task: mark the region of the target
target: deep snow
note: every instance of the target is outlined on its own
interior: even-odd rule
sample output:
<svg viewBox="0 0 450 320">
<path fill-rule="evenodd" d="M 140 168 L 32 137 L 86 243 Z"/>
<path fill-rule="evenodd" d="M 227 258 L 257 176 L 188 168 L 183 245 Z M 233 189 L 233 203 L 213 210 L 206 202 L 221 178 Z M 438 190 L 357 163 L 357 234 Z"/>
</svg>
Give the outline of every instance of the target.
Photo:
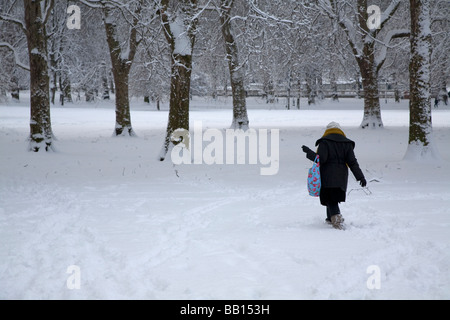
<svg viewBox="0 0 450 320">
<path fill-rule="evenodd" d="M 0 106 L 0 299 L 450 299 L 450 107 L 433 109 L 434 139 L 442 159 L 431 163 L 403 161 L 408 141 L 408 116 L 407 103 L 382 102 L 384 130 L 362 130 L 358 128 L 362 118 L 362 100 L 324 101 L 313 107 L 302 106 L 302 110 L 284 110 L 284 102 L 270 106 L 260 99 L 248 99 L 251 128 L 280 129 L 280 165 L 278 175 L 260 176 L 260 165 L 174 165 L 169 161 L 156 161 L 164 138 L 168 115 L 166 106 L 159 113 L 154 106 L 133 101 L 132 122 L 138 138 L 112 137 L 114 126 L 113 101 L 52 107 L 52 116 L 56 153 L 27 153 L 29 113 L 27 97 L 20 103 L 6 102 Z M 362 190 L 351 175 L 347 202 L 340 206 L 347 225 L 347 231 L 334 230 L 324 223 L 326 209 L 306 192 L 306 175 L 311 163 L 300 150 L 302 144 L 312 147 L 329 121 L 339 121 L 349 137 L 356 142 L 355 152 L 369 183 L 370 192 Z M 202 120 L 204 128 L 228 128 L 232 121 L 231 100 L 212 100 L 197 98 L 192 102 L 191 121 Z M 372 283 L 379 283 L 379 289 L 373 288 Z"/>
</svg>

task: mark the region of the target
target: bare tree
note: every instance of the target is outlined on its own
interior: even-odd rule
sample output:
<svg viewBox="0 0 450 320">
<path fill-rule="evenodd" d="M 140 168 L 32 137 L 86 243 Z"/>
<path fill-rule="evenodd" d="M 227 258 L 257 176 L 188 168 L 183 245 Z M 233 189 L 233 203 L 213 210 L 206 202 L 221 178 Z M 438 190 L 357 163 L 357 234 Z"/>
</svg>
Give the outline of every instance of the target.
<svg viewBox="0 0 450 320">
<path fill-rule="evenodd" d="M 70 81 L 63 67 L 63 56 L 67 41 L 66 13 L 67 1 L 57 1 L 54 6 L 52 15 L 47 27 L 48 31 L 52 36 L 48 38 L 49 59 L 50 73 L 51 77 L 50 92 L 51 93 L 50 98 L 52 104 L 55 105 L 55 99 L 58 86 L 63 89 L 60 98 L 63 105 L 66 100 L 71 101 Z M 66 93 L 66 98 L 64 98 L 64 93 Z"/>
<path fill-rule="evenodd" d="M 382 32 L 386 25 L 397 11 L 401 4 L 401 0 L 392 0 L 380 17 L 379 25 L 374 28 L 369 29 L 368 23 L 369 19 L 368 4 L 367 0 L 344 1 L 336 0 L 318 0 L 318 5 L 345 33 L 349 44 L 360 71 L 364 93 L 364 114 L 362 122 L 360 126 L 363 128 L 372 127 L 370 128 L 384 127 L 381 116 L 380 99 L 378 85 L 378 74 L 386 60 L 387 49 L 392 39 L 409 36 L 409 30 L 405 29 L 394 29 L 384 33 Z M 381 45 L 379 50 L 376 50 L 377 45 Z"/>
<path fill-rule="evenodd" d="M 143 0 L 124 1 L 104 0 L 100 1 L 90 0 L 79 0 L 84 4 L 90 7 L 96 8 L 100 8 L 102 12 L 108 46 L 111 59 L 116 98 L 116 122 L 114 134 L 117 136 L 122 135 L 134 136 L 135 133 L 132 127 L 129 96 L 129 77 L 134 58 L 142 38 L 138 38 L 138 26 L 143 3 Z"/>
<path fill-rule="evenodd" d="M 51 150 L 53 146 L 53 134 L 51 125 L 50 110 L 48 61 L 47 38 L 46 24 L 51 14 L 52 9 L 54 5 L 54 0 L 41 0 L 31 1 L 23 0 L 24 12 L 24 21 L 6 14 L 0 14 L 0 19 L 15 24 L 25 33 L 28 47 L 29 63 L 29 68 L 19 61 L 14 47 L 6 43 L 1 44 L 15 52 L 17 66 L 30 70 L 30 137 L 29 150 L 37 152 L 43 149 L 47 151 Z M 12 5 L 17 5 L 16 0 Z"/>
<path fill-rule="evenodd" d="M 144 4 L 146 14 L 142 14 L 139 22 L 142 41 L 134 60 L 133 67 L 130 74 L 130 85 L 131 95 L 140 98 L 144 97 L 144 102 L 150 103 L 151 101 L 156 103 L 156 109 L 160 111 L 160 104 L 165 98 L 169 96 L 169 86 L 170 78 L 166 76 L 170 73 L 169 50 L 166 38 L 162 35 L 163 29 L 159 15 L 156 15 L 155 4 L 150 1 Z"/>
<path fill-rule="evenodd" d="M 25 14 L 25 24 L 30 64 L 30 97 L 31 101 L 30 140 L 30 150 L 38 152 L 42 147 L 47 151 L 52 148 L 53 140 L 53 134 L 51 125 L 50 110 L 49 85 L 47 39 L 46 24 L 55 1 L 30 1 L 24 0 Z"/>
<path fill-rule="evenodd" d="M 13 101 L 20 101 L 20 91 L 21 83 L 29 83 L 29 68 L 27 65 L 25 70 L 17 65 L 28 58 L 26 47 L 27 47 L 25 33 L 21 32 L 20 28 L 16 25 L 2 20 L 0 15 L 0 54 L 1 58 L 0 79 L 0 98 L 6 99 L 7 92 L 10 92 Z M 23 7 L 19 5 L 15 10 L 16 12 L 23 9 Z"/>
<path fill-rule="evenodd" d="M 73 101 L 81 101 L 82 97 L 81 92 L 85 93 L 84 97 L 86 102 L 93 102 L 97 97 L 97 93 L 104 90 L 105 76 L 108 78 L 108 89 L 111 90 L 114 85 L 113 79 L 111 58 L 108 45 L 105 34 L 105 27 L 103 21 L 102 7 L 98 5 L 92 8 L 83 3 L 80 7 L 82 14 L 82 19 L 81 30 L 65 30 L 61 48 L 59 53 L 60 61 L 58 70 L 60 78 L 59 80 L 62 100 L 61 102 L 70 101 L 71 95 Z"/>
<path fill-rule="evenodd" d="M 199 18 L 197 30 L 196 44 L 194 53 L 195 57 L 193 68 L 193 77 L 197 73 L 202 74 L 208 81 L 209 95 L 216 101 L 221 92 L 226 93 L 226 88 L 230 74 L 229 67 L 226 57 L 224 41 L 222 35 L 217 11 L 217 7 L 211 7 L 211 10 L 205 10 Z"/>
<path fill-rule="evenodd" d="M 247 130 L 249 126 L 249 122 L 246 105 L 246 93 L 244 83 L 244 69 L 240 62 L 238 46 L 233 33 L 230 18 L 231 20 L 231 11 L 235 0 L 221 0 L 220 4 L 219 13 L 223 38 L 225 43 L 226 57 L 229 67 L 230 78 L 233 100 L 233 118 L 231 128 Z"/>
<path fill-rule="evenodd" d="M 127 27 L 129 31 L 126 35 L 125 46 L 123 47 L 120 41 L 120 33 L 117 22 L 121 14 L 127 14 L 120 12 L 113 12 L 121 9 L 104 3 L 102 10 L 106 33 L 111 59 L 115 87 L 116 101 L 116 118 L 115 135 L 118 136 L 124 134 L 134 136 L 135 134 L 132 128 L 129 97 L 129 75 L 138 46 L 140 42 L 137 37 L 138 35 L 137 28 L 138 22 L 138 17 L 141 10 L 142 1 L 137 2 L 132 10 L 131 26 Z"/>
<path fill-rule="evenodd" d="M 450 45 L 450 2 L 443 0 L 435 0 L 431 2 L 431 20 L 432 42 L 432 53 L 431 78 L 432 96 L 447 105 L 449 100 L 447 88 L 448 82 L 450 78 L 450 63 L 449 59 Z"/>
</svg>

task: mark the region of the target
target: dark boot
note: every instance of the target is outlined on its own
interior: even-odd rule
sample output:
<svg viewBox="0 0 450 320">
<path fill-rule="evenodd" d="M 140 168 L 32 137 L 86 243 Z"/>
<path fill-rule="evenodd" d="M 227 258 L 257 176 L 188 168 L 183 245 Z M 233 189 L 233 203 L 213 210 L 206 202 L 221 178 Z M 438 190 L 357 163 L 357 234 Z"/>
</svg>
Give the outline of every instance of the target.
<svg viewBox="0 0 450 320">
<path fill-rule="evenodd" d="M 326 223 L 331 224 L 331 213 L 329 208 L 327 205 L 327 210 L 326 215 L 327 213 Z"/>
</svg>

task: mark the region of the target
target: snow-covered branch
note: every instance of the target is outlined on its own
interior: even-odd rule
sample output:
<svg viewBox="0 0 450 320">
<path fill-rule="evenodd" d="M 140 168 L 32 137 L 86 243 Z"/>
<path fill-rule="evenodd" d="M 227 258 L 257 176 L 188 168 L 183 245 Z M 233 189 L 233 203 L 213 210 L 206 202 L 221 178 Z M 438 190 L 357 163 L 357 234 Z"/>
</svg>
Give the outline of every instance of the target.
<svg viewBox="0 0 450 320">
<path fill-rule="evenodd" d="M 51 13 L 55 3 L 55 0 L 48 0 L 50 1 L 45 1 L 45 3 L 43 3 L 43 5 L 42 10 L 43 8 L 42 15 L 44 23 L 45 24 L 46 24 L 48 20 L 52 13 Z"/>
<path fill-rule="evenodd" d="M 375 32 L 375 36 L 379 31 L 383 29 L 384 25 L 388 22 L 395 13 L 399 7 L 401 3 L 401 1 L 399 0 L 393 0 L 387 8 L 381 15 L 380 20 L 380 26 Z"/>
<path fill-rule="evenodd" d="M 105 7 L 106 6 L 108 7 L 113 4 L 116 4 L 116 1 L 95 0 L 94 0 L 76 0 L 88 7 L 92 8 L 101 9 Z"/>
<path fill-rule="evenodd" d="M 295 22 L 291 20 L 283 19 L 265 12 L 258 8 L 254 2 L 254 0 L 249 0 L 248 2 L 250 6 L 250 8 L 258 15 L 255 17 L 261 17 L 267 20 L 271 20 L 276 22 L 278 23 L 287 24 L 291 25 L 296 23 Z"/>
<path fill-rule="evenodd" d="M 214 8 L 210 6 L 212 0 L 208 0 L 208 3 L 203 6 L 198 6 L 198 10 L 199 9 L 192 18 L 192 20 L 197 20 L 201 16 L 203 12 L 207 11 L 214 10 Z"/>
<path fill-rule="evenodd" d="M 9 15 L 0 14 L 0 21 L 3 21 L 8 22 L 14 24 L 20 28 L 25 34 L 26 32 L 26 27 L 24 23 L 24 22 L 12 17 L 8 16 Z"/>
<path fill-rule="evenodd" d="M 383 47 L 382 48 L 378 55 L 375 59 L 375 63 L 377 70 L 380 70 L 384 63 L 386 59 L 387 53 L 387 49 L 391 47 L 389 45 L 391 41 L 391 40 L 397 38 L 407 37 L 411 34 L 409 29 L 398 29 L 396 30 L 392 30 L 387 33 L 382 42 Z"/>
<path fill-rule="evenodd" d="M 353 22 L 347 17 L 339 14 L 340 10 L 336 8 L 337 3 L 333 0 L 317 0 L 317 7 L 324 13 L 333 21 L 337 23 L 345 33 L 349 44 L 355 57 L 359 57 L 363 55 L 362 50 L 358 45 L 358 42 L 356 38 L 357 32 L 356 28 Z"/>
<path fill-rule="evenodd" d="M 348 39 L 348 41 L 351 46 L 353 52 L 355 56 L 361 56 L 362 54 L 362 50 L 361 48 L 357 46 L 357 41 L 356 36 L 357 32 L 355 27 L 353 23 L 346 17 L 344 17 L 339 20 L 339 24 L 346 34 Z"/>
<path fill-rule="evenodd" d="M 20 61 L 18 54 L 16 50 L 11 44 L 4 42 L 0 42 L 0 48 L 4 47 L 7 48 L 13 52 L 15 58 L 15 62 L 17 66 L 27 71 L 30 71 L 30 67 L 29 66 L 24 64 L 21 62 Z"/>
</svg>

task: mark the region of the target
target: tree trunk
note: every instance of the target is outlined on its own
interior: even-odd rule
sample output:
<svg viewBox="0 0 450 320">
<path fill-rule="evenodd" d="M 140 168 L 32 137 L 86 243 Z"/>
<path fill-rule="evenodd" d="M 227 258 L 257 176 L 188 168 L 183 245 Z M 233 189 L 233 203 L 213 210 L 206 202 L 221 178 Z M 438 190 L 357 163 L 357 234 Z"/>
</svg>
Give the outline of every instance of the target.
<svg viewBox="0 0 450 320">
<path fill-rule="evenodd" d="M 11 93 L 11 96 L 14 101 L 19 102 L 20 100 L 20 91 L 18 87 L 17 87 L 13 89 Z"/>
<path fill-rule="evenodd" d="M 189 131 L 189 104 L 190 88 L 192 65 L 192 55 L 184 55 L 182 56 L 176 56 L 176 63 L 172 62 L 172 68 L 171 87 L 169 104 L 170 104 L 168 124 L 164 146 L 164 155 L 160 158 L 164 161 L 165 154 L 168 152 L 171 141 L 171 134 L 177 129 L 184 129 Z"/>
<path fill-rule="evenodd" d="M 65 94 L 63 88 L 62 77 L 61 73 L 59 78 L 60 90 L 60 102 L 61 106 L 64 106 L 65 100 Z"/>
<path fill-rule="evenodd" d="M 339 101 L 338 90 L 337 86 L 337 82 L 335 74 L 333 73 L 331 76 L 331 82 L 330 80 L 331 90 L 331 96 L 333 101 Z"/>
<path fill-rule="evenodd" d="M 374 37 L 377 35 L 368 29 L 367 22 L 369 18 L 367 10 L 368 7 L 367 0 L 357 0 L 358 20 L 359 27 L 364 31 L 361 35 L 362 49 L 362 56 L 355 55 L 360 71 L 362 78 L 362 84 L 364 96 L 364 110 L 363 119 L 360 126 L 362 128 L 383 128 L 383 123 L 381 117 L 381 111 L 379 98 L 378 75 L 377 65 L 375 61 L 375 41 L 368 36 Z"/>
<path fill-rule="evenodd" d="M 115 100 L 116 114 L 116 122 L 114 134 L 115 136 L 124 135 L 135 136 L 131 123 L 131 117 L 129 99 L 129 74 L 138 44 L 136 37 L 136 28 L 137 20 L 135 15 L 128 42 L 128 52 L 122 52 L 121 44 L 119 41 L 117 32 L 117 27 L 110 8 L 104 7 L 103 10 L 103 17 L 106 33 L 108 46 L 110 53 L 115 90 L 116 102 Z M 136 14 L 141 10 L 137 9 Z"/>
<path fill-rule="evenodd" d="M 383 124 L 381 116 L 381 111 L 379 95 L 378 80 L 378 75 L 374 60 L 374 52 L 373 45 L 365 44 L 364 52 L 364 56 L 360 59 L 359 63 L 362 79 L 362 83 L 364 94 L 364 116 L 361 124 L 361 128 L 382 128 Z"/>
<path fill-rule="evenodd" d="M 360 99 L 361 99 L 361 85 L 362 87 L 360 79 L 360 73 L 357 73 L 356 76 L 356 90 L 357 98 Z"/>
<path fill-rule="evenodd" d="M 317 91 L 317 95 L 319 99 L 319 100 L 323 100 L 325 97 L 323 90 L 323 82 L 322 75 L 320 74 L 316 77 Z"/>
<path fill-rule="evenodd" d="M 162 1 L 162 7 L 159 13 L 163 21 L 164 33 L 169 44 L 171 56 L 171 81 L 169 107 L 169 115 L 168 122 L 164 144 L 160 156 L 160 161 L 164 161 L 167 154 L 171 146 L 177 142 L 172 141 L 171 137 L 173 132 L 178 129 L 183 129 L 189 132 L 189 118 L 190 90 L 192 66 L 192 53 L 194 45 L 197 20 L 193 18 L 197 8 L 197 4 L 196 0 L 186 0 L 180 1 L 178 10 L 174 13 L 170 13 L 168 0 Z"/>
<path fill-rule="evenodd" d="M 309 73 L 307 73 L 306 76 L 306 89 L 308 101 L 308 105 L 315 104 L 315 95 L 316 97 L 315 90 L 315 78 Z M 314 83 L 313 81 L 314 79 Z"/>
<path fill-rule="evenodd" d="M 394 99 L 396 103 L 399 103 L 400 101 L 400 92 L 398 84 L 397 75 L 396 73 L 393 74 L 394 92 Z"/>
<path fill-rule="evenodd" d="M 394 98 L 396 103 L 400 103 L 400 92 L 398 88 L 399 87 L 396 87 L 394 91 Z M 397 86 L 397 84 L 395 85 Z"/>
<path fill-rule="evenodd" d="M 108 85 L 108 80 L 107 73 L 106 62 L 104 61 L 103 60 L 101 64 L 102 80 L 102 88 L 103 90 L 102 95 L 102 99 L 105 100 L 109 100 L 110 98 L 109 90 Z"/>
<path fill-rule="evenodd" d="M 430 19 L 430 4 L 429 0 L 410 0 L 411 28 L 411 35 L 410 39 L 411 45 L 411 54 L 409 70 L 410 72 L 410 116 L 409 143 L 406 157 L 412 159 L 430 157 L 434 158 L 436 155 L 432 142 L 431 90 L 430 74 L 431 54 L 432 47 L 431 42 Z"/>
<path fill-rule="evenodd" d="M 14 101 L 19 102 L 20 100 L 20 95 L 19 80 L 17 76 L 15 75 L 13 75 L 11 79 L 12 90 L 11 91 L 11 96 Z"/>
<path fill-rule="evenodd" d="M 55 44 L 53 41 L 51 44 L 51 51 L 49 55 L 50 61 L 50 68 L 52 76 L 52 80 L 50 87 L 51 96 L 50 100 L 52 105 L 56 104 L 55 103 L 55 99 L 57 90 L 57 85 L 58 81 L 57 80 L 58 76 L 57 67 L 58 69 L 58 64 L 56 58 L 55 48 Z"/>
<path fill-rule="evenodd" d="M 441 89 L 439 93 L 440 94 L 443 101 L 446 106 L 448 105 L 448 99 L 447 84 L 445 79 L 446 79 L 445 75 L 441 77 L 445 80 L 443 80 L 441 85 Z"/>
<path fill-rule="evenodd" d="M 125 135 L 134 136 L 135 134 L 132 128 L 131 122 L 131 118 L 129 98 L 129 70 L 126 66 L 122 66 L 118 67 L 116 66 L 113 73 L 116 90 L 116 99 L 115 103 L 116 109 L 116 119 L 115 134 L 116 136 Z"/>
<path fill-rule="evenodd" d="M 375 43 L 373 39 L 367 38 L 369 34 L 375 36 L 369 29 L 367 25 L 367 22 L 369 18 L 367 11 L 367 0 L 358 0 L 358 19 L 359 27 L 365 32 L 361 34 L 363 48 L 362 49 L 362 56 L 355 55 L 358 64 L 362 79 L 362 83 L 364 98 L 364 113 L 360 128 L 383 128 L 383 123 L 381 117 L 381 113 L 379 97 L 378 78 L 378 72 L 375 60 Z"/>
<path fill-rule="evenodd" d="M 110 88 L 111 94 L 115 94 L 115 89 L 114 84 L 113 77 L 110 76 L 110 81 L 109 79 L 110 83 Z"/>
<path fill-rule="evenodd" d="M 30 67 L 30 105 L 31 110 L 30 129 L 30 143 L 29 150 L 37 152 L 43 148 L 47 151 L 52 150 L 53 137 L 50 114 L 49 83 L 47 53 L 48 55 L 47 47 L 46 30 L 43 16 L 42 15 L 41 1 L 32 1 L 24 0 L 25 21 Z"/>
<path fill-rule="evenodd" d="M 102 99 L 105 100 L 110 100 L 109 88 L 108 87 L 108 82 L 107 78 L 103 78 L 102 80 L 103 88 Z"/>
<path fill-rule="evenodd" d="M 63 71 L 61 72 L 60 83 L 60 90 L 64 100 L 63 102 L 67 101 L 68 102 L 72 103 L 73 102 L 71 90 L 71 83 L 68 72 L 67 71 Z"/>
<path fill-rule="evenodd" d="M 52 73 L 53 81 L 50 86 L 51 98 L 50 98 L 52 106 L 53 105 L 55 104 L 55 100 L 57 89 L 57 74 L 54 70 Z"/>
<path fill-rule="evenodd" d="M 238 47 L 231 29 L 230 20 L 230 13 L 234 0 L 222 0 L 220 16 L 222 34 L 224 39 L 230 75 L 233 100 L 233 118 L 231 128 L 234 129 L 238 129 L 247 130 L 249 127 L 249 123 L 246 105 L 246 94 L 244 84 L 244 75 L 242 67 L 239 62 Z"/>
<path fill-rule="evenodd" d="M 89 88 L 85 90 L 85 98 L 86 102 L 93 102 L 95 97 L 93 96 L 95 96 L 94 89 L 90 88 Z"/>
</svg>

